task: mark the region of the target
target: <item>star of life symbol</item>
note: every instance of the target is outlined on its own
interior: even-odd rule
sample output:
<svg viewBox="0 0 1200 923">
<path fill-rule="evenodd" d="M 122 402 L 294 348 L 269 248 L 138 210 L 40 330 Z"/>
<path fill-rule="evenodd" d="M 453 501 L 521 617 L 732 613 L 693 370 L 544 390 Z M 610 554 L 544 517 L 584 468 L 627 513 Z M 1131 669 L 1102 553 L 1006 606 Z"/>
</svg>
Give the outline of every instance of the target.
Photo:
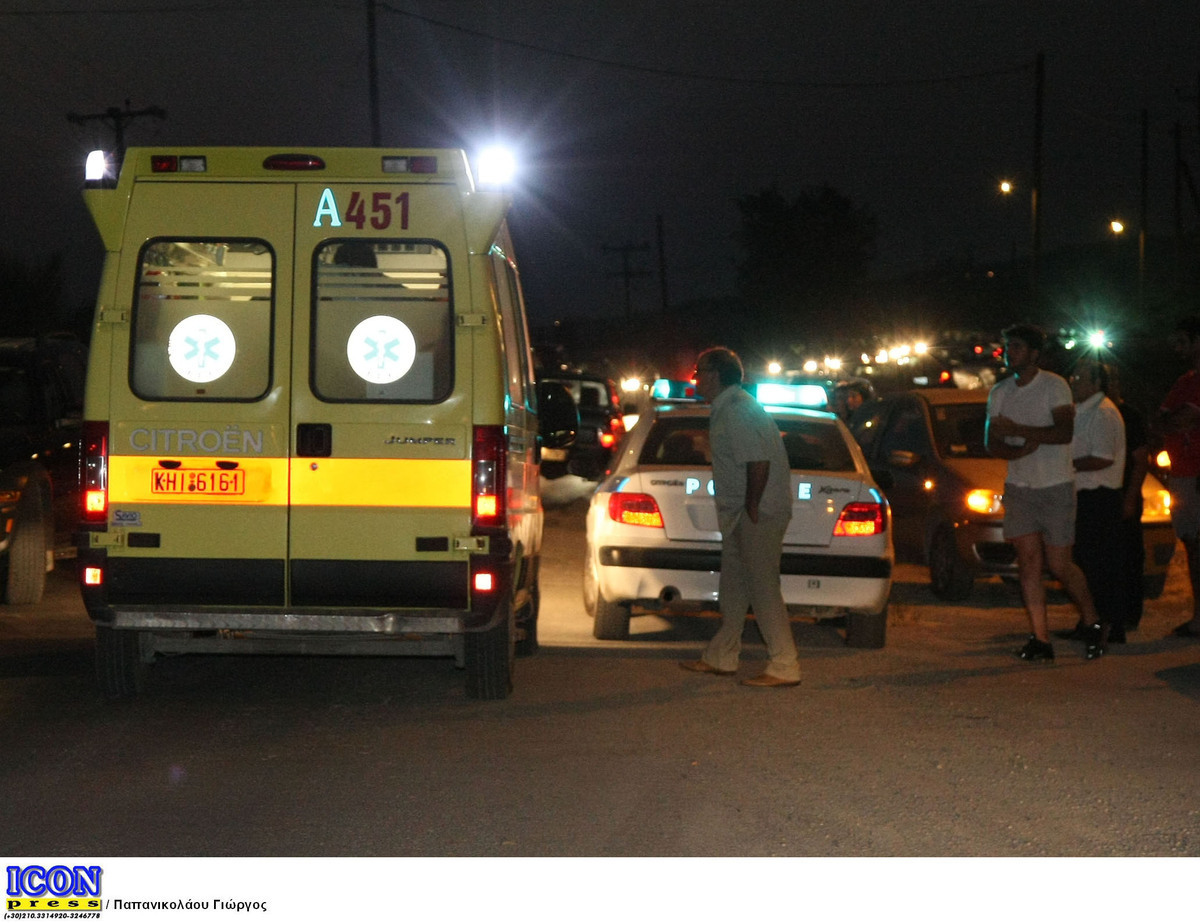
<svg viewBox="0 0 1200 923">
<path fill-rule="evenodd" d="M 353 330 L 347 339 L 347 357 L 353 371 L 362 379 L 373 384 L 387 384 L 400 380 L 411 368 L 416 358 L 416 345 L 414 336 L 408 326 L 396 318 L 386 315 L 376 315 L 360 322 Z"/>
<path fill-rule="evenodd" d="M 231 328 L 219 318 L 205 314 L 196 314 L 183 319 L 173 329 L 168 340 L 168 355 L 171 366 L 180 376 L 194 383 L 205 383 L 217 380 L 227 372 L 233 363 L 236 353 L 236 342 Z"/>
</svg>

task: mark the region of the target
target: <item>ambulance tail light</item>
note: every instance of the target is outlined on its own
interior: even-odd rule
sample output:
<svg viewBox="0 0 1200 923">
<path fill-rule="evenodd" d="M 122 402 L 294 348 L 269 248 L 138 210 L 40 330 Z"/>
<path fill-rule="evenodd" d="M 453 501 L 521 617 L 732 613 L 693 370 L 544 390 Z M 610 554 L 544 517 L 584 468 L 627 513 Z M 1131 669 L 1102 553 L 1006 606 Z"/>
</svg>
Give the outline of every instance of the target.
<svg viewBox="0 0 1200 923">
<path fill-rule="evenodd" d="M 80 479 L 82 498 L 82 520 L 85 528 L 100 529 L 106 525 L 108 512 L 107 481 L 107 461 L 109 429 L 107 422 L 85 421 L 81 443 L 80 468 Z"/>
<path fill-rule="evenodd" d="M 206 157 L 201 155 L 151 155 L 151 172 L 156 173 L 202 173 L 207 172 L 207 164 Z"/>
<path fill-rule="evenodd" d="M 854 502 L 846 505 L 842 510 L 834 529 L 834 536 L 843 537 L 869 537 L 883 533 L 887 527 L 887 510 L 884 502 Z"/>
<path fill-rule="evenodd" d="M 475 426 L 473 435 L 472 474 L 472 527 L 474 532 L 487 531 L 505 527 L 507 522 L 506 473 L 506 441 L 503 425 Z"/>
</svg>

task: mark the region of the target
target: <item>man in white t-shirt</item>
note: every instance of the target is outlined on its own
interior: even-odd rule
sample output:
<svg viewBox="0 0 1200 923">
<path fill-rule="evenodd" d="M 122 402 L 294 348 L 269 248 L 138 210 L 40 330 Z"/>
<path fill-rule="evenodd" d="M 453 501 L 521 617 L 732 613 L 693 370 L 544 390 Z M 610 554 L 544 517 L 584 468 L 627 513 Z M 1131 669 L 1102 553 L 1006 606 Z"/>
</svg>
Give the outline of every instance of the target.
<svg viewBox="0 0 1200 923">
<path fill-rule="evenodd" d="M 989 393 L 986 443 L 990 454 L 1009 461 L 1004 491 L 1004 537 L 1015 546 L 1022 595 L 1032 634 L 1018 654 L 1025 661 L 1053 661 L 1054 651 L 1049 639 L 1043 577 L 1046 568 L 1058 579 L 1079 609 L 1081 623 L 1092 626 L 1098 621 L 1086 578 L 1071 556 L 1075 533 L 1076 500 L 1071 448 L 1075 411 L 1070 387 L 1062 377 L 1037 366 L 1045 340 L 1044 331 L 1032 324 L 1018 324 L 1004 330 L 1005 360 L 1013 375 L 996 384 Z"/>
</svg>

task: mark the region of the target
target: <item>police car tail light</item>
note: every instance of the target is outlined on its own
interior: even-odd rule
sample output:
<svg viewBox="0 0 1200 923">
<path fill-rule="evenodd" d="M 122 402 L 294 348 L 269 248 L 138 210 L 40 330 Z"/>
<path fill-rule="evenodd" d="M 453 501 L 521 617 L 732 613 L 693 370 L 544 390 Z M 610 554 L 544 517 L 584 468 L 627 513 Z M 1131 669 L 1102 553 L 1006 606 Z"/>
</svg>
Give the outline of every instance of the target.
<svg viewBox="0 0 1200 923">
<path fill-rule="evenodd" d="M 861 537 L 873 536 L 886 531 L 887 518 L 884 505 L 880 503 L 862 502 L 854 502 L 846 505 L 842 510 L 834 530 L 834 536 Z"/>
<path fill-rule="evenodd" d="M 503 527 L 506 523 L 506 472 L 505 468 L 506 450 L 503 426 L 475 426 L 473 438 L 472 487 L 472 523 L 474 529 L 489 529 Z"/>
<path fill-rule="evenodd" d="M 104 524 L 107 520 L 107 447 L 109 428 L 107 422 L 85 421 L 81 446 L 80 480 L 83 500 L 82 518 L 85 524 Z"/>
<path fill-rule="evenodd" d="M 637 493 L 612 493 L 609 498 L 608 509 L 610 518 L 619 524 L 660 528 L 664 526 L 660 510 L 653 496 Z"/>
</svg>

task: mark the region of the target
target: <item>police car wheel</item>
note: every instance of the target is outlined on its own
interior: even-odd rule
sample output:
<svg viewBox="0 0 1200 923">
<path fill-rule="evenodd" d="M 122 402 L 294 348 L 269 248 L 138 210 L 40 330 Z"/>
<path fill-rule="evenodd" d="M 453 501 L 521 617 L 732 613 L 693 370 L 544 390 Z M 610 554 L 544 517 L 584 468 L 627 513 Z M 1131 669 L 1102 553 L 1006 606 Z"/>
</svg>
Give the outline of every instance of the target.
<svg viewBox="0 0 1200 923">
<path fill-rule="evenodd" d="M 13 605 L 29 605 L 38 603 L 42 599 L 45 585 L 47 541 L 46 530 L 39 504 L 25 504 L 18 513 L 8 555 L 5 597 L 7 603 Z"/>
<path fill-rule="evenodd" d="M 143 691 L 149 666 L 144 656 L 142 632 L 131 630 L 119 630 L 97 625 L 96 632 L 95 662 L 97 681 L 102 691 L 108 698 L 123 698 L 133 696 Z"/>
<path fill-rule="evenodd" d="M 511 608 L 506 602 L 505 617 L 493 628 L 480 632 L 470 632 L 465 635 L 464 646 L 467 697 L 478 700 L 498 700 L 506 698 L 512 692 L 512 678 L 515 655 L 514 630 L 515 626 Z"/>
<path fill-rule="evenodd" d="M 847 646 L 857 648 L 871 648 L 876 649 L 885 647 L 888 612 L 888 607 L 886 603 L 882 611 L 875 613 L 850 613 L 847 617 L 846 642 Z"/>
<path fill-rule="evenodd" d="M 629 640 L 631 611 L 629 605 L 610 602 L 604 599 L 602 595 L 598 595 L 594 615 L 593 635 L 598 640 Z"/>
</svg>

